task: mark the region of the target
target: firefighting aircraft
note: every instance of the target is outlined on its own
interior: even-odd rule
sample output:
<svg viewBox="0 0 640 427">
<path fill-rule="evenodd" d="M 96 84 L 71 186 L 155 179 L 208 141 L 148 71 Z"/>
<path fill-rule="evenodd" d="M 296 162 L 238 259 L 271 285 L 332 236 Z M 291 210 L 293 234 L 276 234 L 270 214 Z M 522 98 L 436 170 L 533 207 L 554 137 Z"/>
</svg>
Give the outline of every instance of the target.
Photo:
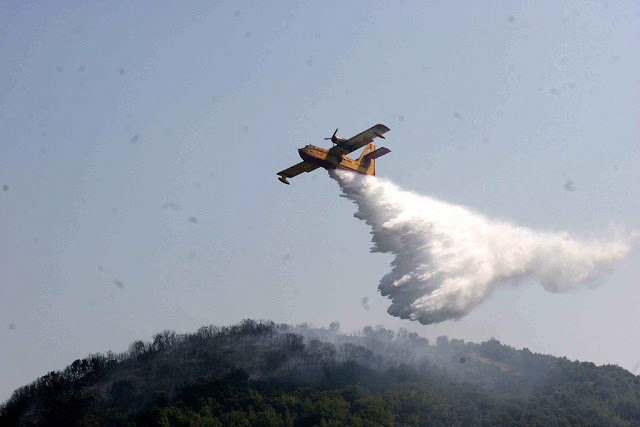
<svg viewBox="0 0 640 427">
<path fill-rule="evenodd" d="M 375 175 L 375 159 L 389 153 L 389 149 L 383 147 L 376 149 L 372 141 L 377 137 L 385 139 L 384 134 L 390 130 L 386 125 L 378 124 L 346 140 L 337 135 L 337 128 L 332 137 L 324 139 L 330 141 L 335 145 L 329 149 L 322 148 L 312 145 L 308 145 L 298 150 L 299 154 L 303 161 L 277 173 L 279 180 L 283 183 L 289 185 L 287 178 L 292 178 L 304 172 L 307 173 L 323 166 L 326 170 L 340 168 L 350 170 L 367 175 Z M 359 158 L 355 160 L 344 156 L 364 146 L 366 146 Z"/>
</svg>

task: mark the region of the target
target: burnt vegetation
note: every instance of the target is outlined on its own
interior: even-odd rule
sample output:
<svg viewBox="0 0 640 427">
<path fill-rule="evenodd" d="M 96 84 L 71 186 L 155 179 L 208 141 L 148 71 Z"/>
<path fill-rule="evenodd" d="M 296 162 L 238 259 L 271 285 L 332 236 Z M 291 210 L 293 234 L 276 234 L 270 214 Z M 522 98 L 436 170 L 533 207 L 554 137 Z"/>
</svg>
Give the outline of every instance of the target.
<svg viewBox="0 0 640 427">
<path fill-rule="evenodd" d="M 207 425 L 211 426 L 386 425 L 564 425 L 571 424 L 640 425 L 640 378 L 617 366 L 603 366 L 533 353 L 527 349 L 517 350 L 494 339 L 478 344 L 440 336 L 433 344 L 414 333 L 367 327 L 360 334 L 341 334 L 337 322 L 327 329 L 315 328 L 305 324 L 293 326 L 265 321 L 246 320 L 230 327 L 206 326 L 191 334 L 178 334 L 169 330 L 156 334 L 151 342 L 134 341 L 124 353 L 94 354 L 74 362 L 63 370 L 51 372 L 17 390 L 0 408 L 0 425 Z"/>
</svg>

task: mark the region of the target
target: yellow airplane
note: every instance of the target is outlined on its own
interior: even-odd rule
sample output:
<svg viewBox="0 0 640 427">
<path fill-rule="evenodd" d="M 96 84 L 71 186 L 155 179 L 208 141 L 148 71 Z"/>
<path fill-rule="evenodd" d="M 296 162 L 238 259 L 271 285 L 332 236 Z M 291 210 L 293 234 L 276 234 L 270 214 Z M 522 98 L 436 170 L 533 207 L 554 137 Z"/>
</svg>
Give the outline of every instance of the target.
<svg viewBox="0 0 640 427">
<path fill-rule="evenodd" d="M 367 175 L 375 175 L 375 159 L 389 153 L 389 149 L 383 147 L 376 149 L 372 141 L 377 137 L 385 139 L 384 134 L 390 130 L 386 125 L 378 124 L 349 139 L 345 139 L 337 135 L 337 128 L 332 137 L 324 139 L 331 140 L 334 145 L 330 150 L 312 145 L 308 145 L 298 150 L 299 154 L 303 161 L 277 173 L 279 180 L 285 184 L 289 185 L 287 178 L 292 178 L 304 172 L 308 173 L 320 167 L 327 169 L 333 169 L 340 168 L 350 170 Z M 344 156 L 364 146 L 366 146 L 359 158 L 355 160 Z"/>
</svg>

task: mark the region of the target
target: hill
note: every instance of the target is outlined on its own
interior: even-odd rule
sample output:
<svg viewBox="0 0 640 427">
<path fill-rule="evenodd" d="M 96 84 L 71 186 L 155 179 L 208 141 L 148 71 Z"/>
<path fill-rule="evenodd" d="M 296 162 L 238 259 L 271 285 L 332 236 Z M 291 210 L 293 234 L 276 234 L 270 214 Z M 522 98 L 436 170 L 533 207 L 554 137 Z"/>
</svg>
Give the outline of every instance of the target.
<svg viewBox="0 0 640 427">
<path fill-rule="evenodd" d="M 341 334 L 337 322 L 327 329 L 310 327 L 305 324 L 293 326 L 265 321 L 245 320 L 239 324 L 226 327 L 206 326 L 191 334 L 177 334 L 169 330 L 156 334 L 151 342 L 136 341 L 123 353 L 94 354 L 74 362 L 62 371 L 52 372 L 17 390 L 0 408 L 0 425 L 271 425 L 275 426 L 316 425 L 563 425 L 569 424 L 640 425 L 640 378 L 617 366 L 601 366 L 514 349 L 494 339 L 479 344 L 441 337 L 433 344 L 414 333 L 367 327 L 359 334 Z"/>
</svg>

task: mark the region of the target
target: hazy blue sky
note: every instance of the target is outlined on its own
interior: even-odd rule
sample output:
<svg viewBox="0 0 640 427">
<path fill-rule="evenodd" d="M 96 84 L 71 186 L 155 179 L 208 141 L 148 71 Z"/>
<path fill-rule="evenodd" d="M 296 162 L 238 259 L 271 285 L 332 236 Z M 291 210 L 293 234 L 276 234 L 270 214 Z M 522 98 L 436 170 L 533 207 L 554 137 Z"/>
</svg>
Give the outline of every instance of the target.
<svg viewBox="0 0 640 427">
<path fill-rule="evenodd" d="M 296 149 L 309 143 L 321 145 L 337 126 L 346 138 L 378 122 L 390 127 L 385 144 L 393 152 L 378 161 L 377 173 L 402 187 L 471 208 L 490 217 L 541 230 L 566 231 L 575 236 L 609 235 L 613 230 L 640 231 L 640 3 L 588 1 L 490 2 L 91 2 L 53 2 L 3 2 L 0 6 L 0 337 L 0 401 L 8 398 L 12 390 L 92 352 L 122 351 L 135 339 L 149 339 L 160 330 L 193 331 L 204 324 L 228 324 L 248 317 L 325 325 L 337 319 L 347 331 L 370 324 L 409 328 L 431 339 L 443 334 L 475 342 L 493 337 L 519 348 L 637 369 L 640 358 L 640 251 L 637 246 L 597 287 L 562 295 L 547 294 L 537 283 L 499 290 L 463 320 L 429 327 L 392 317 L 385 312 L 390 302 L 377 293 L 378 280 L 389 270 L 390 255 L 370 254 L 369 227 L 353 217 L 355 206 L 339 195 L 338 185 L 322 170 L 292 179 L 289 187 L 278 182 L 274 173 L 299 161 Z M 360 302 L 369 297 L 369 311 Z"/>
</svg>

